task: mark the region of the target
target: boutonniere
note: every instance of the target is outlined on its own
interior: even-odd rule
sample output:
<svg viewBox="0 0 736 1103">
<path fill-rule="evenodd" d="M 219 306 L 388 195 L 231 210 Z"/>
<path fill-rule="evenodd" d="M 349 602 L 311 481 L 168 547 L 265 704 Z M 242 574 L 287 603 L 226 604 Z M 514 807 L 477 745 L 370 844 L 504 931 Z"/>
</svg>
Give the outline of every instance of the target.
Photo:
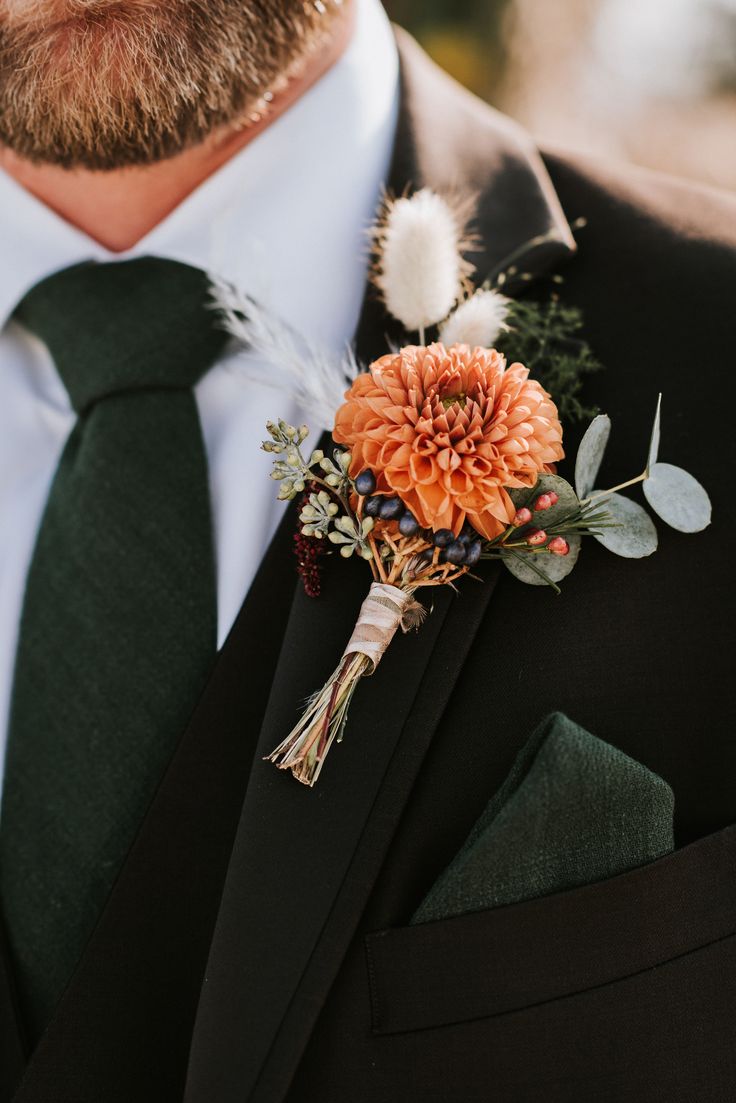
<svg viewBox="0 0 736 1103">
<path fill-rule="evenodd" d="M 315 591 L 317 548 L 366 561 L 366 596 L 350 640 L 326 684 L 313 695 L 298 723 L 268 758 L 307 785 L 315 784 L 332 744 L 344 738 L 351 699 L 361 679 L 373 673 L 397 632 L 418 629 L 429 612 L 421 597 L 435 587 L 471 583 L 480 560 L 499 560 L 520 582 L 555 589 L 575 567 L 585 538 L 596 539 L 614 553 L 631 559 L 650 555 L 657 547 L 656 526 L 645 509 L 621 492 L 640 482 L 650 507 L 666 523 L 683 532 L 698 532 L 710 523 L 710 501 L 700 484 L 684 470 L 658 461 L 662 402 L 658 401 L 644 470 L 620 486 L 601 490 L 595 484 L 612 425 L 604 414 L 593 418 L 577 452 L 574 487 L 555 472 L 564 455 L 561 411 L 571 418 L 583 412 L 578 396 L 581 374 L 597 366 L 586 344 L 568 340 L 580 319 L 557 303 L 516 305 L 502 293 L 506 272 L 477 288 L 471 284 L 462 220 L 451 204 L 426 190 L 387 203 L 375 230 L 376 257 L 373 277 L 389 311 L 406 328 L 408 340 L 361 371 L 351 356 L 339 363 L 304 343 L 251 302 L 220 286 L 216 297 L 232 335 L 286 372 L 305 406 L 332 427 L 333 451 L 302 451 L 310 430 L 278 421 L 270 423 L 264 449 L 274 455 L 273 473 L 282 499 L 301 498 L 297 539 L 308 583 Z M 544 367 L 555 391 L 549 391 L 534 364 L 509 363 L 503 351 L 504 338 L 532 350 L 542 322 L 546 325 Z M 564 353 L 550 353 L 558 336 Z"/>
</svg>

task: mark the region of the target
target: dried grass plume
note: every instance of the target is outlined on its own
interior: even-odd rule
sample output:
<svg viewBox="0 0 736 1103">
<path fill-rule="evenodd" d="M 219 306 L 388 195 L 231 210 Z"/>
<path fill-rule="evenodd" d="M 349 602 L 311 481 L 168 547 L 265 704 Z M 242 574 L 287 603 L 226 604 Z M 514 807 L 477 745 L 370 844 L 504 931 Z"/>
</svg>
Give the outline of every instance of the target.
<svg viewBox="0 0 736 1103">
<path fill-rule="evenodd" d="M 382 294 L 388 311 L 410 332 L 419 334 L 422 344 L 424 330 L 443 321 L 463 293 L 466 279 L 472 271 L 472 266 L 463 256 L 463 250 L 468 243 L 465 237 L 465 219 L 463 211 L 429 189 L 422 189 L 410 197 L 386 200 L 374 237 L 377 256 L 374 281 Z"/>
<path fill-rule="evenodd" d="M 466 344 L 472 347 L 492 348 L 503 331 L 507 329 L 506 320 L 510 307 L 510 301 L 497 291 L 481 289 L 463 301 L 449 317 L 440 330 L 440 341 L 445 345 Z"/>
<path fill-rule="evenodd" d="M 213 309 L 221 313 L 223 326 L 233 339 L 233 367 L 258 383 L 266 383 L 296 399 L 305 416 L 321 429 L 332 429 L 336 410 L 343 403 L 345 392 L 360 371 L 357 362 L 349 347 L 341 356 L 298 333 L 261 305 L 228 282 L 211 275 L 210 282 Z M 236 355 L 245 351 L 253 354 L 249 356 Z M 268 367 L 267 375 L 262 369 Z"/>
</svg>

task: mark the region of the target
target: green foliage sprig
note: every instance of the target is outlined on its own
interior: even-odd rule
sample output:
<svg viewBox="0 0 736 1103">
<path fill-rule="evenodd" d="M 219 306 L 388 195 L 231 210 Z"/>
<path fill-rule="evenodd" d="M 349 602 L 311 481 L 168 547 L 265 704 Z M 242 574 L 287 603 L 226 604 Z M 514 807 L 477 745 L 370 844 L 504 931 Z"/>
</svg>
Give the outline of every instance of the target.
<svg viewBox="0 0 736 1103">
<path fill-rule="evenodd" d="M 562 421 L 569 423 L 590 419 L 598 412 L 596 408 L 587 405 L 580 399 L 585 377 L 602 370 L 602 365 L 582 335 L 583 325 L 582 313 L 578 307 L 564 304 L 556 292 L 548 299 L 542 302 L 523 299 L 511 299 L 506 322 L 508 330 L 500 336 L 496 343 L 509 362 L 519 361 L 529 368 L 530 374 L 542 384 L 556 402 Z"/>
</svg>

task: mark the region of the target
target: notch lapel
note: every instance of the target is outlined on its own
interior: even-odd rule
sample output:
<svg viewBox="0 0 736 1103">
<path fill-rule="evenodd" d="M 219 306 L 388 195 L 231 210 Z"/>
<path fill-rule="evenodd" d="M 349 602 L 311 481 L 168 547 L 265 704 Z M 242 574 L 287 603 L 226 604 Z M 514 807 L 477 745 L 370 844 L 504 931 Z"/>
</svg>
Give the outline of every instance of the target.
<svg viewBox="0 0 736 1103">
<path fill-rule="evenodd" d="M 263 759 L 293 726 L 305 698 L 325 681 L 340 658 L 371 580 L 365 563 L 329 557 L 321 599 L 295 596 L 252 769 L 217 920 L 192 1045 L 185 1103 L 241 1103 L 245 1100 L 275 1103 L 283 1097 L 359 919 L 424 756 L 491 597 L 498 571 L 488 569 L 481 584 L 468 582 L 457 597 L 448 589 L 436 591 L 433 612 L 418 634 L 395 639 L 376 673 L 357 688 L 343 745 L 334 746 L 315 790 L 307 789 Z M 571 234 L 538 155 L 522 132 L 453 84 L 430 63 L 406 35 L 400 34 L 402 101 L 390 187 L 399 194 L 406 186 L 472 191 L 480 197 L 476 230 L 484 243 L 476 262 L 481 276 L 515 257 L 527 272 L 539 272 L 574 251 Z M 357 336 L 359 358 L 365 362 L 386 351 L 386 339 L 401 340 L 401 334 L 369 291 Z"/>
</svg>

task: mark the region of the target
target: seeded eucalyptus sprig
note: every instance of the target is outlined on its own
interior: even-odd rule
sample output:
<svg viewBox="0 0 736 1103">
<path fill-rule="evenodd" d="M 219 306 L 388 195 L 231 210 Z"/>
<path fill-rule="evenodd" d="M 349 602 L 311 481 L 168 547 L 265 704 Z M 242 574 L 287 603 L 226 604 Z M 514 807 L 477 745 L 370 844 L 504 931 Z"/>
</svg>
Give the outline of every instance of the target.
<svg viewBox="0 0 736 1103">
<path fill-rule="evenodd" d="M 373 559 L 373 550 L 368 542 L 368 538 L 372 532 L 375 523 L 372 517 L 366 517 L 361 520 L 347 516 L 336 518 L 333 531 L 329 533 L 329 540 L 333 543 L 340 546 L 340 554 L 347 559 L 356 551 L 364 559 L 369 560 Z"/>
<path fill-rule="evenodd" d="M 328 496 L 334 496 L 344 508 L 350 510 L 346 495 L 350 488 L 349 468 L 351 459 L 349 452 L 335 450 L 332 460 L 320 449 L 313 450 L 308 460 L 303 455 L 301 446 L 309 435 L 309 426 L 294 427 L 280 418 L 278 422 L 269 421 L 266 426 L 271 439 L 262 443 L 262 450 L 283 458 L 274 460 L 271 478 L 281 483 L 278 498 L 290 501 L 303 492 L 308 484 L 322 485 Z"/>
<path fill-rule="evenodd" d="M 339 506 L 325 490 L 309 494 L 308 502 L 302 507 L 299 520 L 302 524 L 301 535 L 315 537 L 320 539 L 328 535 L 330 527 L 339 510 Z"/>
<path fill-rule="evenodd" d="M 303 493 L 310 478 L 310 466 L 315 461 L 316 453 L 313 454 L 308 464 L 303 457 L 300 446 L 307 439 L 309 432 L 308 426 L 293 427 L 280 418 L 278 422 L 268 421 L 266 427 L 271 439 L 262 443 L 262 450 L 283 458 L 274 461 L 271 478 L 281 483 L 278 494 L 279 500 L 292 500 L 298 493 Z"/>
<path fill-rule="evenodd" d="M 307 461 L 300 448 L 310 433 L 307 426 L 296 427 L 280 420 L 266 423 L 271 439 L 262 443 L 263 450 L 276 455 L 271 477 L 280 483 L 278 498 L 282 500 L 292 500 L 309 486 L 309 498 L 300 511 L 301 535 L 328 540 L 339 547 L 340 553 L 345 559 L 356 553 L 366 560 L 372 560 L 374 552 L 368 539 L 374 527 L 373 517 L 356 518 L 350 502 L 350 495 L 357 490 L 349 475 L 351 456 L 349 451 L 336 449 L 330 458 L 320 449 L 313 450 Z"/>
</svg>

